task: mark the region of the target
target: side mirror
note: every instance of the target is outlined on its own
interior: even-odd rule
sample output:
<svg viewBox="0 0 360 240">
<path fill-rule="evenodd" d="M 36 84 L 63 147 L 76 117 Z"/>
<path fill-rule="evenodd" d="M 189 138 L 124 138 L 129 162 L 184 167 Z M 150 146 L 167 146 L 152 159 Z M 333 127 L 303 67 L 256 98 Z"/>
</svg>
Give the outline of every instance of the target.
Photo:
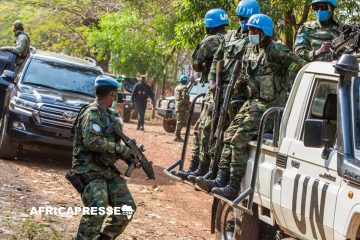
<svg viewBox="0 0 360 240">
<path fill-rule="evenodd" d="M 2 78 L 7 81 L 10 82 L 14 82 L 16 76 L 15 72 L 8 70 L 4 70 L 3 75 L 2 73 Z"/>
<path fill-rule="evenodd" d="M 324 141 L 323 142 L 324 130 L 324 122 L 323 120 L 311 119 L 307 119 L 305 122 L 304 141 L 304 145 L 307 147 L 319 148 L 323 147 Z"/>
</svg>

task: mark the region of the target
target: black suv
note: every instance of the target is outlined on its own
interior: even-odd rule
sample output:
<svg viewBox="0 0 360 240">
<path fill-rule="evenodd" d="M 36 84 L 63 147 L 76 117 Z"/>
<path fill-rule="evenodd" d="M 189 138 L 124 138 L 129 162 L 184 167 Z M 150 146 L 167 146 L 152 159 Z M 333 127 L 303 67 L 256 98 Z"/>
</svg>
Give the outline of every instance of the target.
<svg viewBox="0 0 360 240">
<path fill-rule="evenodd" d="M 82 106 L 94 100 L 95 93 L 94 84 L 95 78 L 103 73 L 102 69 L 98 66 L 94 60 L 90 58 L 81 59 L 60 54 L 46 52 L 33 50 L 23 67 L 15 78 L 11 71 L 5 70 L 0 81 L 0 158 L 7 159 L 12 159 L 16 157 L 17 153 L 24 146 L 49 146 L 54 150 L 65 151 L 70 153 L 72 148 L 72 138 L 71 129 L 79 111 Z"/>
</svg>

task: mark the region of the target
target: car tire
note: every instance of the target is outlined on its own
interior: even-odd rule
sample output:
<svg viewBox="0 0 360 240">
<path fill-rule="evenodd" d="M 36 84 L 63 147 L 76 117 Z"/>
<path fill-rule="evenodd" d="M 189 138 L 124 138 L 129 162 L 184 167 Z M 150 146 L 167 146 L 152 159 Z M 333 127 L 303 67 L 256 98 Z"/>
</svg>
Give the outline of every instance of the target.
<svg viewBox="0 0 360 240">
<path fill-rule="evenodd" d="M 12 144 L 11 145 L 11 140 L 8 136 L 6 132 L 6 128 L 8 121 L 8 115 L 5 114 L 3 118 L 0 122 L 0 134 L 1 132 L 0 139 L 0 158 L 6 160 L 13 160 L 16 158 L 17 154 L 17 147 Z"/>
<path fill-rule="evenodd" d="M 176 119 L 168 118 L 164 118 L 163 121 L 163 127 L 166 132 L 170 133 L 174 133 L 176 128 Z"/>
<path fill-rule="evenodd" d="M 219 201 L 216 214 L 215 230 L 216 240 L 230 240 L 234 239 L 245 240 L 257 240 L 259 237 L 259 220 L 257 214 L 251 215 L 239 210 L 235 210 L 229 205 L 223 201 Z"/>
<path fill-rule="evenodd" d="M 131 110 L 126 110 L 125 108 L 124 113 L 124 119 L 123 119 L 125 123 L 126 121 L 126 123 L 130 121 L 131 115 Z"/>
</svg>

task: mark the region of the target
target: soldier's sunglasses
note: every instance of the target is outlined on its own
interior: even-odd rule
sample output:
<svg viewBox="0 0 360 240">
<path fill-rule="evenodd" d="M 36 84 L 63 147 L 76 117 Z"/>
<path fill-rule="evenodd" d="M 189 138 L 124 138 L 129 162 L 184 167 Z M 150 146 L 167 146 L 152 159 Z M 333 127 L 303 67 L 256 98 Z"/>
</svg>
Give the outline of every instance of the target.
<svg viewBox="0 0 360 240">
<path fill-rule="evenodd" d="M 312 9 L 315 11 L 323 11 L 328 10 L 328 5 L 323 3 L 320 3 L 312 5 Z"/>
</svg>

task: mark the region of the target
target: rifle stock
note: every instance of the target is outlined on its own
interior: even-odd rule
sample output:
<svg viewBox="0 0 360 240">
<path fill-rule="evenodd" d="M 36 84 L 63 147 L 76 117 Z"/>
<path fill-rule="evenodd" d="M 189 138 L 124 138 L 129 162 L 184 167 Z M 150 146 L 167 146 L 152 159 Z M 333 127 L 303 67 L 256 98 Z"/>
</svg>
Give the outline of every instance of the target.
<svg viewBox="0 0 360 240">
<path fill-rule="evenodd" d="M 212 174 L 216 174 L 219 160 L 222 149 L 223 138 L 226 122 L 226 117 L 231 97 L 239 72 L 241 66 L 241 62 L 240 60 L 236 60 L 234 68 L 232 73 L 231 78 L 226 90 L 223 104 L 221 108 L 219 116 L 216 130 L 215 135 L 215 143 L 214 148 L 215 150 L 213 158 L 211 162 L 210 169 L 210 173 Z"/>
</svg>

